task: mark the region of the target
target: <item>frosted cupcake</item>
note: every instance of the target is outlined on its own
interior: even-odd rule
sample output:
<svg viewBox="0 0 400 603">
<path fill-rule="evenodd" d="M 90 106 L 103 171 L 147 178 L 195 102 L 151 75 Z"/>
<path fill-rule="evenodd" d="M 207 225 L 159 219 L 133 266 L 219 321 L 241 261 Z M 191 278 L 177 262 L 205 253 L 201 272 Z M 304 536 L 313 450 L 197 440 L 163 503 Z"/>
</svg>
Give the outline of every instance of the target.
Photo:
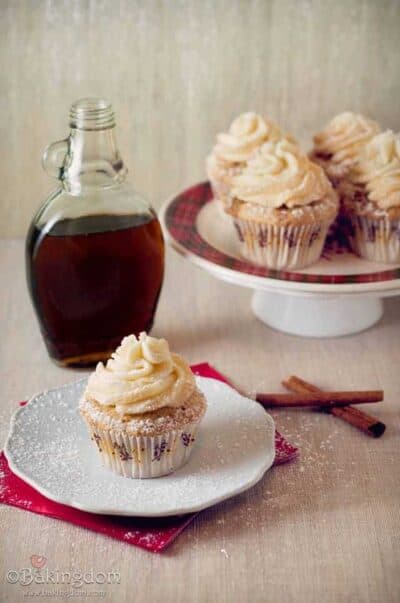
<svg viewBox="0 0 400 603">
<path fill-rule="evenodd" d="M 123 476 L 134 478 L 145 478 L 158 477 L 174 471 L 187 461 L 195 442 L 198 426 L 206 410 L 205 398 L 196 385 L 194 376 L 185 361 L 176 354 L 171 354 L 166 340 L 153 338 L 141 332 L 138 340 L 133 334 L 124 338 L 120 346 L 105 365 L 99 363 L 88 381 L 87 387 L 80 402 L 80 412 L 88 427 L 90 435 L 106 467 Z"/>
<path fill-rule="evenodd" d="M 342 186 L 343 202 L 342 212 L 346 220 L 348 237 L 353 250 L 362 257 L 372 261 L 388 263 L 400 263 L 400 135 L 389 130 L 374 137 L 365 148 L 358 161 L 353 167 L 349 174 L 349 182 Z"/>
<path fill-rule="evenodd" d="M 351 168 L 357 160 L 360 153 L 365 146 L 381 129 L 378 123 L 363 116 L 352 112 L 343 112 L 334 117 L 321 132 L 314 136 L 314 146 L 310 156 L 312 160 L 320 165 L 325 171 L 334 186 L 336 186 L 342 179 L 346 178 Z"/>
<path fill-rule="evenodd" d="M 253 263 L 275 269 L 298 269 L 303 268 L 317 261 L 320 256 L 329 227 L 335 218 L 338 208 L 337 196 L 323 170 L 300 152 L 299 148 L 289 140 L 283 139 L 276 143 L 265 143 L 248 163 L 244 171 L 232 180 L 232 205 L 227 211 L 233 218 L 239 240 L 241 254 Z"/>
<path fill-rule="evenodd" d="M 281 139 L 282 135 L 278 126 L 274 123 L 252 112 L 248 112 L 240 115 L 233 121 L 227 133 L 222 133 L 217 136 L 217 141 L 211 153 L 207 158 L 206 163 L 207 175 L 210 181 L 215 198 L 220 200 L 225 208 L 230 205 L 230 190 L 233 177 L 241 173 L 250 157 L 263 143 Z"/>
</svg>

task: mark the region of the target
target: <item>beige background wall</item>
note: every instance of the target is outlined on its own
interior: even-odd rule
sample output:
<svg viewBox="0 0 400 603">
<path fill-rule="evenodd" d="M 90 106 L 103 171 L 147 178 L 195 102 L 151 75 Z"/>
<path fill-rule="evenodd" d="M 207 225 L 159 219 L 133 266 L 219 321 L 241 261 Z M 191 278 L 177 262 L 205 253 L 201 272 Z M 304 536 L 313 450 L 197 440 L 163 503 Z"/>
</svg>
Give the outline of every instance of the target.
<svg viewBox="0 0 400 603">
<path fill-rule="evenodd" d="M 155 206 L 178 189 L 204 177 L 203 161 L 216 132 L 224 128 L 236 113 L 251 109 L 265 113 L 278 121 L 307 144 L 312 132 L 336 112 L 346 109 L 361 111 L 381 121 L 385 126 L 400 130 L 400 0 L 214 0 L 137 1 L 127 0 L 0 0 L 0 176 L 2 187 L 0 202 L 0 236 L 23 236 L 32 214 L 55 184 L 42 172 L 40 161 L 45 144 L 65 136 L 69 103 L 82 96 L 103 95 L 111 99 L 117 112 L 120 149 L 130 169 L 132 181 L 152 199 Z"/>
</svg>

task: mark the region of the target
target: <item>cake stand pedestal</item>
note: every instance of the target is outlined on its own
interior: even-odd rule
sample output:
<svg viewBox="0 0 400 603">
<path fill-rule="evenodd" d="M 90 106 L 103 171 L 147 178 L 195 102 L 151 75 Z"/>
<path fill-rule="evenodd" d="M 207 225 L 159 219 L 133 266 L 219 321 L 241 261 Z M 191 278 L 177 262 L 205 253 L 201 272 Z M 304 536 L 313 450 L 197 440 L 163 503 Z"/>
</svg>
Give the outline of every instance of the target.
<svg viewBox="0 0 400 603">
<path fill-rule="evenodd" d="M 309 295 L 305 296 L 293 294 L 289 295 L 258 290 L 254 292 L 252 299 L 251 306 L 254 313 L 261 321 L 275 329 L 298 336 L 323 338 L 348 335 L 362 331 L 372 326 L 383 316 L 383 303 L 381 299 L 372 297 L 348 297 L 316 295 Z"/>
</svg>

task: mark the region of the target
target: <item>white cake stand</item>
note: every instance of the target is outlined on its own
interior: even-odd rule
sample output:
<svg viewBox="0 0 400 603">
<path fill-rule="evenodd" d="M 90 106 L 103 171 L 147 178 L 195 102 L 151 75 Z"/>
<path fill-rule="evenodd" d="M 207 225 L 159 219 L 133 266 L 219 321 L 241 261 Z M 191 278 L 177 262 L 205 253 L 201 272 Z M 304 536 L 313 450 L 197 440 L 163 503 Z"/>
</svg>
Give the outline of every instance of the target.
<svg viewBox="0 0 400 603">
<path fill-rule="evenodd" d="M 353 334 L 369 328 L 379 320 L 383 313 L 383 297 L 400 295 L 400 265 L 387 265 L 369 262 L 361 259 L 345 249 L 338 248 L 334 251 L 326 249 L 320 261 L 307 269 L 296 272 L 273 271 L 253 265 L 240 257 L 237 235 L 231 220 L 221 209 L 219 203 L 214 200 L 208 183 L 199 183 L 164 204 L 160 215 L 166 239 L 175 250 L 219 279 L 254 290 L 251 306 L 254 313 L 261 321 L 276 329 L 295 335 L 311 337 L 333 337 Z"/>
</svg>

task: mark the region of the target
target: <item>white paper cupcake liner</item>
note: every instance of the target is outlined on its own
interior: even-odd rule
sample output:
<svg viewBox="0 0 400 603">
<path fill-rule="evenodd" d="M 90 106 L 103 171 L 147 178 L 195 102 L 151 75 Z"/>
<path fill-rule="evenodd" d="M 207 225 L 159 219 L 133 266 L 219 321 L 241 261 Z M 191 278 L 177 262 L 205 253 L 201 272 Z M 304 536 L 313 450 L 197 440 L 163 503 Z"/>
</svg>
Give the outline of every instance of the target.
<svg viewBox="0 0 400 603">
<path fill-rule="evenodd" d="M 400 219 L 392 220 L 384 217 L 374 218 L 367 216 L 360 216 L 352 215 L 348 217 L 347 232 L 349 241 L 354 252 L 365 259 L 376 262 L 389 263 L 400 263 Z"/>
<path fill-rule="evenodd" d="M 240 251 L 243 256 L 255 264 L 278 270 L 289 270 L 300 269 L 316 262 L 320 257 L 328 231 L 330 222 L 309 225 L 293 226 L 285 226 L 262 224 L 248 220 L 235 218 L 234 222 L 240 245 Z"/>
<path fill-rule="evenodd" d="M 95 444 L 105 466 L 114 472 L 123 476 L 133 478 L 156 478 L 170 473 L 182 466 L 189 458 L 195 442 L 199 421 L 185 425 L 182 429 L 173 431 L 157 436 L 133 436 L 123 433 L 119 430 L 112 429 L 104 430 L 88 426 L 91 438 Z"/>
</svg>

